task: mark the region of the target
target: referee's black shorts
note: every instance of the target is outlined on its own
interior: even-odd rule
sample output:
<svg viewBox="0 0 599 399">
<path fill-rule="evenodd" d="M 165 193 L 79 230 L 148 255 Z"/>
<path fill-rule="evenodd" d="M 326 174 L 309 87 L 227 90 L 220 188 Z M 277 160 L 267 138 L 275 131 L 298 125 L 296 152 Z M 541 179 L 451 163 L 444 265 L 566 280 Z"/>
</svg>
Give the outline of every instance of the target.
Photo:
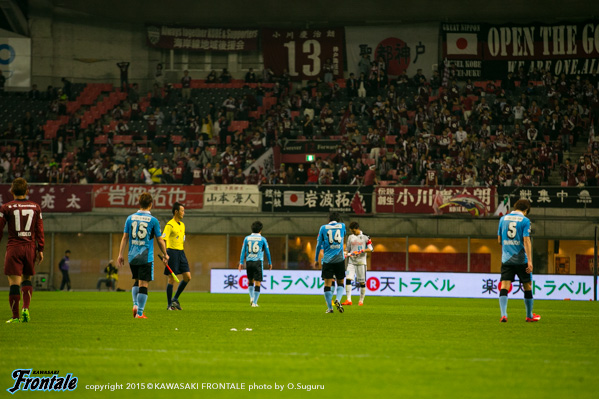
<svg viewBox="0 0 599 399">
<path fill-rule="evenodd" d="M 501 269 L 501 281 L 515 281 L 515 276 L 517 275 L 521 283 L 526 283 L 531 282 L 532 278 L 531 277 L 531 273 L 526 273 L 527 264 L 509 265 L 511 264 L 502 264 Z"/>
<path fill-rule="evenodd" d="M 167 253 L 169 257 L 168 264 L 171 269 L 175 275 L 183 274 L 190 271 L 188 262 L 185 254 L 183 250 L 167 249 Z M 164 275 L 170 275 L 170 272 L 165 266 L 164 271 Z"/>
<path fill-rule="evenodd" d="M 324 279 L 331 279 L 335 278 L 338 280 L 345 278 L 345 261 L 330 263 L 322 263 L 322 272 L 321 277 Z"/>
</svg>

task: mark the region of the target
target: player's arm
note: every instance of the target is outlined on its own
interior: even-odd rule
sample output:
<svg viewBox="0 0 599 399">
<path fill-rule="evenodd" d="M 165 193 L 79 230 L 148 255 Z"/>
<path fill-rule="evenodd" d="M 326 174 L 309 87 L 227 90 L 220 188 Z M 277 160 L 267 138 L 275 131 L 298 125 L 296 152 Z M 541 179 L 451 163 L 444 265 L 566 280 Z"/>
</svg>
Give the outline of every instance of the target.
<svg viewBox="0 0 599 399">
<path fill-rule="evenodd" d="M 4 211 L 4 207 L 3 206 L 1 210 L 0 208 L 0 242 L 3 236 L 3 230 L 6 223 L 6 218 L 5 220 L 3 209 Z"/>
<path fill-rule="evenodd" d="M 161 259 L 166 266 L 168 263 L 169 257 L 167 253 L 166 246 L 166 244 L 163 238 L 162 239 L 162 234 L 160 229 L 160 225 L 157 219 L 153 217 L 152 226 L 152 233 L 153 237 L 155 237 L 159 248 L 163 255 L 162 259 Z"/>
<path fill-rule="evenodd" d="M 371 237 L 365 236 L 367 237 L 367 241 L 366 246 L 364 250 L 364 252 L 373 252 L 373 247 L 372 242 L 370 238 Z"/>
<path fill-rule="evenodd" d="M 532 273 L 533 269 L 532 252 L 532 248 L 531 241 L 530 237 L 524 237 L 523 240 L 525 250 L 528 260 L 528 262 L 526 270 L 527 273 Z"/>
<path fill-rule="evenodd" d="M 315 254 L 315 259 L 313 264 L 313 268 L 315 268 L 319 266 L 319 260 L 320 252 L 322 248 L 323 244 L 322 239 L 322 228 L 320 229 L 317 240 L 317 244 Z"/>
<path fill-rule="evenodd" d="M 45 244 L 45 239 L 41 209 L 40 210 L 39 217 L 36 224 L 35 229 L 35 233 L 37 244 L 37 253 L 36 257 L 38 266 L 42 262 L 44 257 L 43 253 Z"/>
<path fill-rule="evenodd" d="M 269 270 L 272 270 L 272 266 L 271 255 L 270 253 L 268 244 L 266 239 L 263 236 L 264 248 L 265 252 L 267 256 L 269 266 Z"/>
<path fill-rule="evenodd" d="M 163 261 L 163 263 L 167 264 L 169 259 L 166 248 L 166 244 L 164 240 L 161 236 L 157 235 L 156 237 L 159 248 L 161 251 L 163 255 L 162 259 Z"/>
<path fill-rule="evenodd" d="M 119 254 L 117 259 L 117 263 L 118 267 L 122 267 L 124 264 L 124 259 L 123 254 L 128 242 L 129 234 L 125 232 L 122 237 L 119 250 Z"/>
<path fill-rule="evenodd" d="M 165 226 L 162 236 L 162 239 L 164 239 L 168 249 L 169 240 L 172 230 L 172 226 L 168 222 Z"/>
<path fill-rule="evenodd" d="M 241 249 L 240 259 L 238 267 L 238 271 L 240 271 L 242 270 L 246 255 L 247 243 L 247 238 L 246 236 L 242 245 L 242 251 Z"/>
</svg>

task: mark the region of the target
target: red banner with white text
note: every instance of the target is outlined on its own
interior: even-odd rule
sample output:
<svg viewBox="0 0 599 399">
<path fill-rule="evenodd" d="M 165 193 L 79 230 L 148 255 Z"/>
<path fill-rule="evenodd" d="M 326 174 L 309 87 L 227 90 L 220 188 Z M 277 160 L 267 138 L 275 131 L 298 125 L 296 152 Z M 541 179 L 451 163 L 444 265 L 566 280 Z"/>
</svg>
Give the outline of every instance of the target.
<svg viewBox="0 0 599 399">
<path fill-rule="evenodd" d="M 92 185 L 64 185 L 56 184 L 52 185 L 46 184 L 30 184 L 28 199 L 39 204 L 42 208 L 42 212 L 50 213 L 55 212 L 63 212 L 71 213 L 92 211 Z M 13 196 L 10 192 L 11 184 L 0 184 L 0 205 L 13 200 Z"/>
<path fill-rule="evenodd" d="M 201 209 L 203 205 L 204 186 L 188 186 L 170 185 L 150 186 L 146 185 L 115 184 L 111 185 L 95 185 L 93 188 L 94 208 L 135 208 L 138 204 L 139 196 L 144 192 L 149 192 L 153 198 L 153 209 L 171 209 L 174 202 L 179 202 L 185 205 L 186 209 Z"/>
</svg>

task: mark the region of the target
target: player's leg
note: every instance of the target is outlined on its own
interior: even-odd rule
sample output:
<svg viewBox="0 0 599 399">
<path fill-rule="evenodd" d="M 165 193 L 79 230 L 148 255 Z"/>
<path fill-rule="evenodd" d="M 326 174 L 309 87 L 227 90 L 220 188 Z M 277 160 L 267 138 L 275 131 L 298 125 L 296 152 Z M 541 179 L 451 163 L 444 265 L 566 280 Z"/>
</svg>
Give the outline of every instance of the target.
<svg viewBox="0 0 599 399">
<path fill-rule="evenodd" d="M 256 262 L 253 278 L 254 280 L 254 286 L 253 307 L 258 307 L 258 299 L 260 295 L 261 287 L 261 282 L 263 279 L 263 275 L 262 262 Z"/>
<path fill-rule="evenodd" d="M 12 315 L 11 319 L 8 320 L 7 323 L 16 323 L 20 322 L 19 313 L 19 306 L 21 297 L 20 294 L 21 275 L 8 275 L 9 289 L 9 304 L 11 309 Z"/>
<path fill-rule="evenodd" d="M 164 271 L 164 275 L 166 275 L 168 279 L 166 288 L 167 304 L 167 310 L 174 310 L 177 308 L 172 306 L 173 299 L 173 289 L 175 281 L 173 277 L 167 267 L 165 265 Z M 169 265 L 173 271 L 173 273 L 178 274 L 177 268 L 178 264 L 178 257 L 176 252 L 171 249 L 167 249 L 167 253 L 169 257 Z"/>
<path fill-rule="evenodd" d="M 253 307 L 258 307 L 258 299 L 260 295 L 261 287 L 261 281 L 256 280 L 255 282 L 254 280 L 254 288 Z"/>
<path fill-rule="evenodd" d="M 501 316 L 500 322 L 507 322 L 507 316 L 508 296 L 509 288 L 512 282 L 515 278 L 515 271 L 512 265 L 506 265 L 502 264 L 501 269 L 501 287 L 499 295 L 499 301 Z"/>
<path fill-rule="evenodd" d="M 172 299 L 173 293 L 174 279 L 170 273 L 169 271 L 167 278 L 166 294 L 167 298 L 167 310 L 173 310 L 172 307 Z"/>
<path fill-rule="evenodd" d="M 359 306 L 362 306 L 364 302 L 366 289 L 365 281 L 366 275 L 366 265 L 361 265 L 356 267 L 356 284 L 359 284 L 360 288 L 360 295 Z"/>
<path fill-rule="evenodd" d="M 342 303 L 344 304 L 342 305 L 347 306 L 352 305 L 351 291 L 352 289 L 352 282 L 355 278 L 355 266 L 350 262 L 349 261 L 348 265 L 345 284 L 346 292 L 346 301 Z"/>
<path fill-rule="evenodd" d="M 332 302 L 333 294 L 331 290 L 332 282 L 333 284 L 334 271 L 328 263 L 322 262 L 322 269 L 321 276 L 324 281 L 324 295 L 327 306 L 327 313 L 333 313 Z"/>
<path fill-rule="evenodd" d="M 179 303 L 179 298 L 180 296 L 191 279 L 191 275 L 188 262 L 185 255 L 184 251 L 178 251 L 178 258 L 177 273 L 182 275 L 182 279 L 179 284 L 176 293 L 174 297 L 174 302 L 176 302 L 175 306 L 176 306 L 178 310 L 182 310 Z"/>
<path fill-rule="evenodd" d="M 32 247 L 22 254 L 24 257 L 23 271 L 21 281 L 21 291 L 23 300 L 23 304 L 21 312 L 21 322 L 30 322 L 30 313 L 29 309 L 32 296 L 33 288 L 31 279 L 35 272 L 36 249 Z"/>
<path fill-rule="evenodd" d="M 344 311 L 343 307 L 341 303 L 342 298 L 345 292 L 344 282 L 345 272 L 345 262 L 340 262 L 333 264 L 334 269 L 334 273 L 336 277 L 337 286 L 336 293 L 336 298 L 334 304 L 337 308 L 339 312 L 343 313 Z"/>
<path fill-rule="evenodd" d="M 22 298 L 23 300 L 23 304 L 21 312 L 21 322 L 30 322 L 30 313 L 29 309 L 32 296 L 33 288 L 31 279 L 32 275 L 25 275 L 25 273 L 22 277 L 21 288 Z"/>
<path fill-rule="evenodd" d="M 148 289 L 149 281 L 145 280 L 139 280 L 139 291 L 137 296 L 138 304 L 137 313 L 136 318 L 146 318 L 143 313 L 147 302 L 148 294 Z"/>
<path fill-rule="evenodd" d="M 138 305 L 139 283 L 139 266 L 130 264 L 131 274 L 132 272 L 132 278 L 134 279 L 134 283 L 131 290 L 132 294 L 133 306 L 133 317 L 136 317 L 138 310 Z"/>
<path fill-rule="evenodd" d="M 541 316 L 533 313 L 533 304 L 532 279 L 532 275 L 526 272 L 523 265 L 524 270 L 520 273 L 518 275 L 523 286 L 524 290 L 524 300 L 526 311 L 526 322 L 536 322 L 540 320 Z"/>
</svg>

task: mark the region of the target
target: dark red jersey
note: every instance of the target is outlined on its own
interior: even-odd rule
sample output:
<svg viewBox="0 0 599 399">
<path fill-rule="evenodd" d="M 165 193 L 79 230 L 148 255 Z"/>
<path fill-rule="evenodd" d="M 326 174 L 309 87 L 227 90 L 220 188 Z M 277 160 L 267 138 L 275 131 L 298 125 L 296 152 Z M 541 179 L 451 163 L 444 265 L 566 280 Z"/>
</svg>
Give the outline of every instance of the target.
<svg viewBox="0 0 599 399">
<path fill-rule="evenodd" d="M 41 252 L 44 250 L 44 233 L 41 209 L 38 204 L 28 200 L 14 200 L 2 205 L 0 209 L 0 241 L 3 235 L 4 224 L 8 224 L 8 242 L 7 247 L 11 247 L 36 244 L 36 249 Z"/>
</svg>

